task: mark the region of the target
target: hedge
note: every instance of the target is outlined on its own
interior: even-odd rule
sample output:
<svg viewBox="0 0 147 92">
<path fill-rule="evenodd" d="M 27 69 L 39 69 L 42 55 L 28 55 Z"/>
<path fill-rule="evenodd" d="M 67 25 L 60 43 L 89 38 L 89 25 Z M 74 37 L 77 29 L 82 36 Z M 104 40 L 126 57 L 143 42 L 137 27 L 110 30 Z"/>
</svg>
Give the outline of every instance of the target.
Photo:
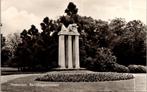
<svg viewBox="0 0 147 92">
<path fill-rule="evenodd" d="M 134 78 L 134 76 L 132 74 L 122 73 L 106 72 L 100 72 L 84 73 L 74 73 L 76 72 L 68 73 L 61 73 L 57 72 L 59 73 L 49 73 L 41 77 L 39 77 L 35 80 L 39 81 L 43 81 L 56 82 L 93 82 L 104 81 L 108 81 L 121 80 L 125 80 Z"/>
</svg>

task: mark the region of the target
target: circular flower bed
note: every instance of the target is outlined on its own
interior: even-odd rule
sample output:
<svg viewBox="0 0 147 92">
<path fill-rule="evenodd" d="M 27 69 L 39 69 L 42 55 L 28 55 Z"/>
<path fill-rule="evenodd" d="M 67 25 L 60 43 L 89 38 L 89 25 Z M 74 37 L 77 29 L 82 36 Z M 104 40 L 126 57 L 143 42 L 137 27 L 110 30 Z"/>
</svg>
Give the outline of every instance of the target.
<svg viewBox="0 0 147 92">
<path fill-rule="evenodd" d="M 39 81 L 43 81 L 56 82 L 94 82 L 103 81 L 107 81 L 122 80 L 132 79 L 135 77 L 131 74 L 126 73 L 122 73 L 106 72 L 99 72 L 95 73 L 97 72 L 87 73 L 77 73 L 73 72 L 72 74 L 72 72 L 68 73 L 69 72 L 63 73 L 64 72 L 59 73 L 61 72 L 58 72 L 54 73 L 49 73 L 41 77 L 39 77 L 35 80 Z"/>
</svg>

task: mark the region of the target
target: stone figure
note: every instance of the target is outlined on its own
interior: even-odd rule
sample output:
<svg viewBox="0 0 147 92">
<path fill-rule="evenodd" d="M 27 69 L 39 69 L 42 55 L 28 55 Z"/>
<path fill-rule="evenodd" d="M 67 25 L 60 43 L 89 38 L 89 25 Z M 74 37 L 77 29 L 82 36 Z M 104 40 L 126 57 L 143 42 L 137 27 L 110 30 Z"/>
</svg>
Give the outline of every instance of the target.
<svg viewBox="0 0 147 92">
<path fill-rule="evenodd" d="M 74 33 L 79 34 L 77 28 L 78 28 L 77 24 L 69 24 L 69 26 L 67 28 L 63 25 L 62 24 L 61 31 L 58 33 L 61 34 L 59 33 L 64 34 L 64 33 L 67 34 L 71 33 L 76 34 Z"/>
<path fill-rule="evenodd" d="M 77 29 L 78 28 L 77 24 L 69 24 L 68 28 L 67 28 L 70 32 L 74 32 L 77 33 L 78 32 Z"/>
</svg>

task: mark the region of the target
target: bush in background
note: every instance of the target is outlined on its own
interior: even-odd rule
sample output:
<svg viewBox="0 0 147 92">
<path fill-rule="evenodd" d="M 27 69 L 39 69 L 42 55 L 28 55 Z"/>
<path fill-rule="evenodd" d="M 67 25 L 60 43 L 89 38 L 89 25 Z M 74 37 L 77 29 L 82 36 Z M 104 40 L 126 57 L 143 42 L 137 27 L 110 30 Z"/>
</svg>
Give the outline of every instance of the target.
<svg viewBox="0 0 147 92">
<path fill-rule="evenodd" d="M 110 49 L 106 48 L 98 48 L 96 52 L 94 57 L 90 57 L 86 58 L 85 65 L 85 67 L 91 70 L 98 71 L 107 72 L 108 71 L 112 71 L 112 66 L 111 65 L 116 63 L 116 57 L 112 55 L 112 53 Z"/>
<path fill-rule="evenodd" d="M 146 66 L 138 65 L 129 65 L 128 67 L 131 73 L 146 73 L 147 71 L 147 67 Z"/>
<path fill-rule="evenodd" d="M 116 63 L 112 65 L 112 71 L 117 72 L 127 73 L 130 72 L 129 68 L 123 65 L 121 65 Z"/>
<path fill-rule="evenodd" d="M 106 48 L 98 48 L 96 52 L 94 57 L 90 57 L 86 58 L 85 65 L 87 69 L 95 71 L 104 72 L 122 72 L 126 73 L 130 72 L 129 68 L 123 65 L 118 64 L 116 61 L 117 60 L 116 58 L 112 53 L 110 49 Z"/>
</svg>

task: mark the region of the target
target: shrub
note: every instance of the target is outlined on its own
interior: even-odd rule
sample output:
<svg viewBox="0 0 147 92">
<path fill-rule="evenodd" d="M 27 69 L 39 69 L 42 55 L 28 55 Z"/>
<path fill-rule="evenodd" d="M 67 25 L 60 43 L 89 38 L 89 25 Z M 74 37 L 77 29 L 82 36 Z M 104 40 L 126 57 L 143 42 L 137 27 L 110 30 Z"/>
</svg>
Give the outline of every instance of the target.
<svg viewBox="0 0 147 92">
<path fill-rule="evenodd" d="M 94 68 L 94 59 L 91 57 L 89 57 L 85 59 L 85 67 L 90 69 Z"/>
<path fill-rule="evenodd" d="M 127 73 L 129 72 L 129 68 L 123 65 L 117 64 L 118 63 L 112 65 L 112 71 L 116 72 L 120 72 Z"/>
<path fill-rule="evenodd" d="M 107 48 L 105 48 L 101 47 L 103 48 L 98 48 L 96 53 L 96 57 L 97 63 L 109 64 L 116 63 L 116 57 L 113 55 L 112 54 L 111 50 Z"/>
<path fill-rule="evenodd" d="M 128 67 L 131 73 L 146 73 L 147 71 L 147 66 L 137 65 L 129 65 Z"/>
<path fill-rule="evenodd" d="M 89 70 L 99 71 L 106 72 L 104 71 L 108 72 L 106 71 L 111 71 L 111 65 L 115 63 L 116 63 L 116 57 L 112 55 L 112 53 L 110 49 L 106 48 L 98 48 L 96 52 L 96 56 L 94 58 L 90 57 L 89 56 L 86 60 L 86 68 L 91 69 Z"/>
<path fill-rule="evenodd" d="M 39 77 L 35 80 L 39 81 L 43 81 L 58 82 L 92 82 L 103 81 L 107 81 L 122 80 L 131 79 L 135 77 L 131 74 L 117 73 L 109 72 L 105 73 L 107 72 L 102 72 L 96 73 L 98 72 L 84 73 L 73 73 L 75 72 L 69 73 L 61 73 L 57 72 L 59 73 L 48 73 L 48 74 L 41 77 Z"/>
</svg>

